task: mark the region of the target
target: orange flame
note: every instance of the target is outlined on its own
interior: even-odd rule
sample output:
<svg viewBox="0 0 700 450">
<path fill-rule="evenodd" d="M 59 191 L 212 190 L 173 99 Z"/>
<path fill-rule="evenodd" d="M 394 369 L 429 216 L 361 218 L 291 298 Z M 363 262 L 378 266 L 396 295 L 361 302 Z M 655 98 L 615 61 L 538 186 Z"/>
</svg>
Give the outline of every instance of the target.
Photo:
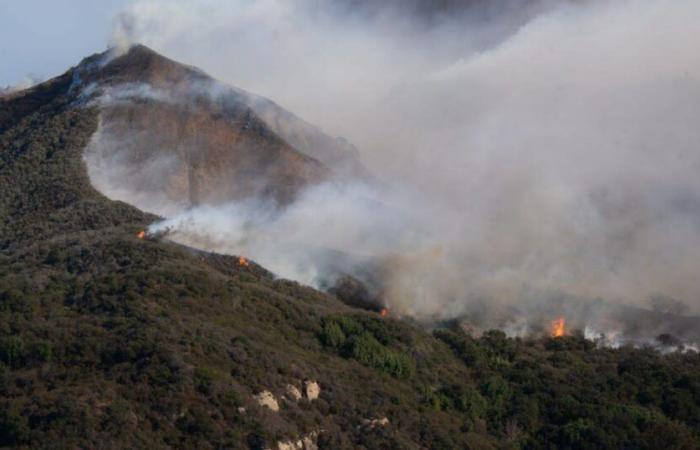
<svg viewBox="0 0 700 450">
<path fill-rule="evenodd" d="M 564 317 L 560 317 L 551 322 L 551 337 L 563 337 L 566 333 L 566 321 Z"/>
<path fill-rule="evenodd" d="M 143 230 L 142 230 L 138 232 L 136 236 L 139 239 L 144 239 L 146 235 L 146 232 Z"/>
<path fill-rule="evenodd" d="M 244 257 L 240 256 L 242 257 L 239 257 L 238 262 L 239 265 L 245 267 L 249 267 L 250 265 L 249 261 Z"/>
<path fill-rule="evenodd" d="M 387 317 L 389 313 L 389 310 L 386 308 L 382 308 L 379 313 L 381 317 Z"/>
</svg>

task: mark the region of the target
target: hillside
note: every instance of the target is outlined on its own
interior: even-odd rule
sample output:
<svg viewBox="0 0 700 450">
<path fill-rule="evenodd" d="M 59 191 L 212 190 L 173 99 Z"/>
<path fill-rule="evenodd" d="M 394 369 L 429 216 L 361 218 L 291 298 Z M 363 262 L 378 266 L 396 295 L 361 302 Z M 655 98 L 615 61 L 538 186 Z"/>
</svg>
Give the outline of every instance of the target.
<svg viewBox="0 0 700 450">
<path fill-rule="evenodd" d="M 452 323 L 429 333 L 411 322 L 351 308 L 332 296 L 276 277 L 247 259 L 195 251 L 163 240 L 141 239 L 136 235 L 157 217 L 99 194 L 91 185 L 82 153 L 100 127 L 100 104 L 87 101 L 75 87 L 74 69 L 58 78 L 0 100 L 0 440 L 0 446 L 32 448 L 311 448 L 332 449 L 647 448 L 692 449 L 700 446 L 700 357 L 695 353 L 662 355 L 650 349 L 601 349 L 577 335 L 530 340 L 510 339 L 497 330 L 474 339 Z M 183 76 L 179 65 L 170 70 L 137 72 L 115 59 L 107 72 L 110 80 L 169 82 Z M 125 120 L 147 121 L 147 113 L 123 105 L 111 112 Z M 268 144 L 290 157 L 308 158 L 276 136 Z M 173 122 L 176 128 L 197 120 L 184 111 L 185 122 Z"/>
<path fill-rule="evenodd" d="M 70 91 L 75 92 L 78 102 L 95 106 L 100 110 L 100 122 L 86 153 L 89 172 L 94 184 L 113 198 L 132 201 L 139 207 L 161 213 L 202 203 L 217 204 L 254 198 L 285 205 L 292 201 L 303 187 L 332 179 L 358 175 L 369 177 L 357 157 L 357 151 L 345 141 L 332 138 L 268 100 L 222 84 L 197 69 L 172 61 L 143 46 L 137 45 L 120 55 L 108 52 L 87 58 L 71 71 Z"/>
</svg>

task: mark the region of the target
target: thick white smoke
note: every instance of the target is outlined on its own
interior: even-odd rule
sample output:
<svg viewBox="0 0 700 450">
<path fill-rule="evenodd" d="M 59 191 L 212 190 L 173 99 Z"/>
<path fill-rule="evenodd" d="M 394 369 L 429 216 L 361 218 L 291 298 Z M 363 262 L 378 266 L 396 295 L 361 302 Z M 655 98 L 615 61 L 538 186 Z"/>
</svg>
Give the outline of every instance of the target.
<svg viewBox="0 0 700 450">
<path fill-rule="evenodd" d="M 696 313 L 700 307 L 700 129 L 700 60 L 697 39 L 700 29 L 700 3 L 694 0 L 589 1 L 555 7 L 548 4 L 523 25 L 514 29 L 507 9 L 482 24 L 463 15 L 426 25 L 392 11 L 369 19 L 307 1 L 136 1 L 117 21 L 116 37 L 141 42 L 169 56 L 200 67 L 226 82 L 271 98 L 333 134 L 344 135 L 357 145 L 373 173 L 390 187 L 379 191 L 319 187 L 279 216 L 249 205 L 193 209 L 164 223 L 186 242 L 207 242 L 209 247 L 248 255 L 284 275 L 312 282 L 326 261 L 298 252 L 298 245 L 305 244 L 381 259 L 388 267 L 387 300 L 401 310 L 420 316 L 455 317 L 476 300 L 512 304 L 533 292 L 560 292 L 568 295 L 640 304 L 657 291 L 688 303 Z M 297 250 L 281 253 L 285 241 Z"/>
</svg>

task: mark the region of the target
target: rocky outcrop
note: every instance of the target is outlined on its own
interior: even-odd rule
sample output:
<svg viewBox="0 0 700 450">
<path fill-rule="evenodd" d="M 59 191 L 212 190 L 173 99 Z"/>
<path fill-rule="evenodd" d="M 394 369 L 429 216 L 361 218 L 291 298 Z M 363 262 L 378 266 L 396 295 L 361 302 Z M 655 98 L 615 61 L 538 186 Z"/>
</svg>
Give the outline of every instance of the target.
<svg viewBox="0 0 700 450">
<path fill-rule="evenodd" d="M 287 398 L 294 401 L 298 401 L 302 398 L 302 394 L 300 390 L 295 386 L 290 384 L 288 384 L 285 389 Z"/>
<path fill-rule="evenodd" d="M 304 397 L 310 401 L 318 399 L 321 391 L 319 384 L 315 381 L 311 380 L 306 380 L 303 384 L 303 393 L 294 384 L 287 384 L 285 387 L 285 395 L 281 398 L 289 401 L 298 402 Z M 263 407 L 266 407 L 275 412 L 280 411 L 280 405 L 278 400 L 274 394 L 268 390 L 264 390 L 253 397 L 259 405 Z M 245 414 L 245 409 L 244 411 L 240 414 Z"/>
<path fill-rule="evenodd" d="M 304 393 L 307 399 L 310 401 L 316 400 L 319 396 L 321 391 L 319 384 L 315 381 L 311 380 L 306 380 L 304 383 Z"/>
<path fill-rule="evenodd" d="M 386 417 L 379 419 L 363 419 L 361 424 L 356 428 L 361 429 L 372 430 L 379 427 L 384 427 L 389 425 L 389 419 Z"/>
<path fill-rule="evenodd" d="M 312 432 L 308 434 L 297 440 L 278 441 L 277 446 L 277 450 L 318 450 L 317 441 L 319 432 Z"/>
<path fill-rule="evenodd" d="M 256 395 L 255 399 L 261 407 L 266 407 L 275 412 L 279 412 L 279 404 L 277 400 L 273 394 L 269 391 L 265 390 Z"/>
</svg>

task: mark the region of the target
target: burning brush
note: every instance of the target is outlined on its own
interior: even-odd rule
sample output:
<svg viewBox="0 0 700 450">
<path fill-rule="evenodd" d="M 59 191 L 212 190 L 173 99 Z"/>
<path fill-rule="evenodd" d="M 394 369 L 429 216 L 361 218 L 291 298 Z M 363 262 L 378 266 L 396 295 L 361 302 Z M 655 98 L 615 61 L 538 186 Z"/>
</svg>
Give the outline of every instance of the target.
<svg viewBox="0 0 700 450">
<path fill-rule="evenodd" d="M 566 335 L 566 321 L 564 317 L 560 317 L 552 321 L 550 335 L 555 338 L 562 337 Z"/>
</svg>

